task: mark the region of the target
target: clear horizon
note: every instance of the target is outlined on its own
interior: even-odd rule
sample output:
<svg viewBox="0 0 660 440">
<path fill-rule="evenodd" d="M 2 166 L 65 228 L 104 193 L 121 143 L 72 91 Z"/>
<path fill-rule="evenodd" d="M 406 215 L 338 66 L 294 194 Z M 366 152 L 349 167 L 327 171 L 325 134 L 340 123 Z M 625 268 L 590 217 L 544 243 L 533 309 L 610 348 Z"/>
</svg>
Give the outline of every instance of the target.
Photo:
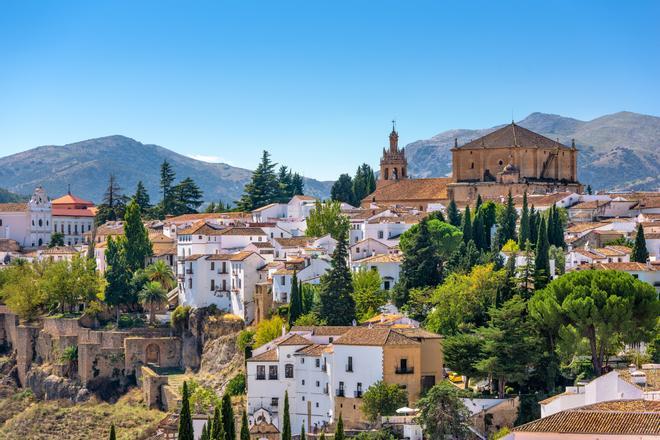
<svg viewBox="0 0 660 440">
<path fill-rule="evenodd" d="M 0 97 L 0 157 L 42 145 L 59 145 L 116 134 L 159 145 L 190 157 L 254 169 L 264 148 L 270 151 L 274 160 L 317 180 L 335 180 L 340 173 L 351 173 L 363 161 L 375 166 L 391 126 L 390 120 L 396 119 L 402 145 L 454 128 L 485 128 L 523 118 L 535 111 L 586 120 L 621 111 L 660 115 L 660 27 L 660 2 L 636 2 L 634 9 L 618 2 L 500 2 L 445 3 L 353 2 L 196 2 L 193 7 L 173 1 L 63 2 L 8 2 L 0 5 Z"/>
</svg>

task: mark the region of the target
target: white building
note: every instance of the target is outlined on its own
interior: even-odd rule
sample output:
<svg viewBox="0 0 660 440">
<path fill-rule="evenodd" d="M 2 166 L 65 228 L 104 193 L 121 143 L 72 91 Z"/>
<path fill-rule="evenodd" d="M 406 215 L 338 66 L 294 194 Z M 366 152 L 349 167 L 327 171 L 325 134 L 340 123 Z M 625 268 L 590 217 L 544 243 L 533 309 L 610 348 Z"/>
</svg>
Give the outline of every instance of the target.
<svg viewBox="0 0 660 440">
<path fill-rule="evenodd" d="M 606 246 L 602 248 L 588 248 L 590 247 L 574 249 L 566 255 L 566 270 L 571 269 L 584 264 L 607 263 L 626 263 L 630 261 L 631 248 L 623 246 Z"/>
<path fill-rule="evenodd" d="M 37 187 L 28 203 L 8 203 L 0 204 L 0 238 L 15 240 L 21 247 L 31 249 L 47 245 L 51 241 L 52 219 L 52 208 L 45 191 L 42 187 Z"/>
<path fill-rule="evenodd" d="M 296 277 L 299 282 L 311 284 L 319 284 L 320 278 L 331 266 L 329 257 L 320 257 L 318 258 L 303 258 L 301 263 L 295 265 L 289 265 L 285 261 L 283 267 L 275 269 L 271 269 L 269 275 L 272 280 L 272 287 L 273 301 L 277 303 L 289 303 L 292 285 L 292 279 L 295 272 Z"/>
<path fill-rule="evenodd" d="M 363 270 L 376 270 L 381 278 L 381 289 L 386 290 L 390 290 L 399 281 L 402 261 L 404 257 L 400 254 L 380 254 L 374 256 L 355 261 L 352 261 L 351 266 L 353 271 L 355 272 Z"/>
<path fill-rule="evenodd" d="M 179 304 L 200 308 L 215 304 L 219 309 L 227 311 L 244 319 L 246 323 L 250 323 L 254 318 L 254 294 L 257 283 L 261 281 L 259 269 L 265 265 L 265 261 L 259 254 L 251 252 L 238 252 L 236 253 L 221 253 L 192 255 L 187 257 L 182 261 L 183 269 L 178 275 L 179 285 Z"/>
<path fill-rule="evenodd" d="M 70 192 L 65 195 L 52 201 L 52 211 L 53 233 L 58 233 L 63 234 L 64 244 L 68 246 L 74 246 L 84 242 L 83 236 L 86 232 L 90 232 L 93 226 L 96 211 L 92 202 L 80 198 L 73 195 Z"/>
</svg>

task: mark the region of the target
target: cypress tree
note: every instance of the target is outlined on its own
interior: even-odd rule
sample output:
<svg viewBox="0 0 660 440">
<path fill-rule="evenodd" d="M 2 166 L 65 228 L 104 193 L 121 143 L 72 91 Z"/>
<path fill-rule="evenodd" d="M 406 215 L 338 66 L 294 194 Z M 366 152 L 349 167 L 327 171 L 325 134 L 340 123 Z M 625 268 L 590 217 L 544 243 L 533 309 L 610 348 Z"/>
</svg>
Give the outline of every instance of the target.
<svg viewBox="0 0 660 440">
<path fill-rule="evenodd" d="M 539 226 L 538 238 L 536 246 L 534 281 L 535 289 L 542 289 L 548 283 L 550 275 L 549 254 L 549 246 L 547 234 L 547 230 L 544 217 L 541 219 Z"/>
<path fill-rule="evenodd" d="M 306 440 L 305 429 L 304 422 L 301 426 L 301 433 L 299 439 L 300 440 Z"/>
<path fill-rule="evenodd" d="M 226 435 L 224 429 L 220 408 L 217 405 L 214 410 L 214 414 L 213 421 L 211 425 L 211 429 L 210 440 L 225 440 Z"/>
<path fill-rule="evenodd" d="M 631 257 L 631 261 L 636 262 L 642 263 L 646 263 L 647 259 L 649 258 L 649 254 L 646 245 L 644 230 L 642 225 L 638 224 L 636 235 L 632 250 Z"/>
<path fill-rule="evenodd" d="M 483 202 L 482 198 L 480 194 L 478 194 L 475 206 L 475 215 L 481 206 Z"/>
<path fill-rule="evenodd" d="M 347 263 L 348 259 L 347 240 L 347 230 L 342 230 L 338 238 L 336 247 L 332 255 L 331 268 L 321 277 L 319 294 L 320 298 L 319 311 L 320 317 L 326 321 L 328 325 L 350 325 L 355 318 L 355 303 L 353 297 L 352 276 Z"/>
<path fill-rule="evenodd" d="M 295 321 L 303 314 L 302 305 L 302 300 L 300 288 L 298 281 L 296 272 L 294 271 L 292 278 L 288 321 L 290 326 L 295 325 Z"/>
<path fill-rule="evenodd" d="M 236 440 L 236 434 L 235 423 L 232 405 L 231 404 L 231 399 L 228 393 L 224 393 L 222 400 L 222 421 L 225 433 L 225 440 Z"/>
<path fill-rule="evenodd" d="M 345 440 L 345 436 L 344 432 L 342 414 L 340 413 L 339 419 L 337 423 L 335 433 L 334 440 Z"/>
<path fill-rule="evenodd" d="M 135 194 L 133 198 L 136 202 L 140 208 L 141 214 L 145 215 L 151 207 L 149 195 L 142 181 L 139 181 L 137 185 Z"/>
<path fill-rule="evenodd" d="M 240 435 L 240 440 L 250 440 L 249 425 L 246 411 L 244 409 L 242 416 Z"/>
<path fill-rule="evenodd" d="M 522 250 L 526 243 L 529 238 L 530 232 L 530 221 L 528 205 L 527 196 L 526 190 L 523 195 L 523 201 L 521 214 L 519 231 L 518 238 L 518 245 Z"/>
<path fill-rule="evenodd" d="M 555 231 L 555 241 L 554 245 L 561 248 L 565 247 L 563 222 L 562 222 L 559 208 L 555 207 L 553 214 L 554 218 L 553 219 Z"/>
<path fill-rule="evenodd" d="M 182 403 L 179 420 L 178 435 L 178 440 L 194 440 L 193 426 L 192 421 L 189 403 L 189 393 L 188 389 L 187 382 L 184 381 L 183 386 Z"/>
<path fill-rule="evenodd" d="M 588 195 L 592 195 L 593 191 L 591 186 L 589 183 L 586 188 L 586 191 Z"/>
<path fill-rule="evenodd" d="M 281 436 L 281 440 L 291 440 L 292 437 L 290 420 L 289 407 L 288 391 L 285 391 L 284 404 L 284 409 L 282 427 Z"/>
<path fill-rule="evenodd" d="M 211 417 L 207 417 L 207 421 L 205 425 L 207 438 L 208 440 L 212 440 L 212 421 Z"/>
<path fill-rule="evenodd" d="M 128 205 L 126 209 L 124 225 L 124 234 L 126 238 L 124 243 L 126 263 L 131 272 L 144 268 L 146 263 L 145 259 L 152 254 L 152 245 L 147 230 L 142 222 L 140 208 L 134 198 Z"/>
<path fill-rule="evenodd" d="M 508 240 L 514 240 L 517 238 L 515 229 L 516 225 L 517 215 L 515 208 L 511 191 L 509 191 L 504 213 L 500 223 L 501 232 L 499 236 L 501 242 L 497 245 L 501 248 Z"/>
<path fill-rule="evenodd" d="M 529 214 L 529 242 L 535 244 L 538 238 L 538 227 L 539 217 L 538 210 L 537 212 L 532 204 Z"/>
<path fill-rule="evenodd" d="M 472 227 L 473 240 L 478 249 L 483 250 L 488 249 L 488 245 L 486 237 L 486 231 L 484 225 L 484 215 L 482 210 L 477 210 L 474 219 Z"/>
<path fill-rule="evenodd" d="M 116 440 L 116 437 L 115 426 L 116 425 L 112 424 L 109 436 L 109 440 Z"/>
<path fill-rule="evenodd" d="M 120 305 L 126 301 L 129 293 L 131 275 L 126 262 L 124 246 L 125 237 L 119 237 L 114 240 L 111 235 L 107 241 L 106 259 L 107 265 L 105 276 L 107 282 L 105 288 L 105 303 L 116 308 L 117 325 L 119 321 Z"/>
<path fill-rule="evenodd" d="M 320 440 L 325 440 L 325 435 L 324 431 L 322 431 L 320 436 L 319 439 Z"/>
<path fill-rule="evenodd" d="M 472 222 L 470 210 L 469 205 L 465 209 L 463 217 L 463 226 L 462 224 L 463 239 L 466 244 L 473 239 L 472 226 Z"/>
<path fill-rule="evenodd" d="M 447 215 L 449 223 L 457 227 L 461 228 L 461 215 L 459 211 L 453 198 L 452 198 L 448 206 Z"/>
<path fill-rule="evenodd" d="M 200 440 L 210 440 L 208 433 L 208 423 L 205 423 L 203 426 L 201 436 L 200 435 Z"/>
</svg>

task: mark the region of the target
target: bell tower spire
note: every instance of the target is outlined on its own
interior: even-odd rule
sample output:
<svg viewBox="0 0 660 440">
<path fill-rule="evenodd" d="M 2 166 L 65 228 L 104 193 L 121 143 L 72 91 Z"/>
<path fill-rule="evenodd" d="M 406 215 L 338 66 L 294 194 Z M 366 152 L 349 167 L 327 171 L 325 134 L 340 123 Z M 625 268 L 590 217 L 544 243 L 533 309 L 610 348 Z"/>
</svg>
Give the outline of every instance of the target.
<svg viewBox="0 0 660 440">
<path fill-rule="evenodd" d="M 390 153 L 397 153 L 398 151 L 398 139 L 399 137 L 397 132 L 396 131 L 396 121 L 392 119 L 392 130 L 389 136 L 390 148 Z"/>
<path fill-rule="evenodd" d="M 404 148 L 400 149 L 399 150 L 398 143 L 399 136 L 396 130 L 396 121 L 392 119 L 392 130 L 389 136 L 389 149 L 384 149 L 380 164 L 380 172 L 379 181 L 394 180 L 398 180 L 407 178 L 407 161 L 406 161 Z"/>
</svg>

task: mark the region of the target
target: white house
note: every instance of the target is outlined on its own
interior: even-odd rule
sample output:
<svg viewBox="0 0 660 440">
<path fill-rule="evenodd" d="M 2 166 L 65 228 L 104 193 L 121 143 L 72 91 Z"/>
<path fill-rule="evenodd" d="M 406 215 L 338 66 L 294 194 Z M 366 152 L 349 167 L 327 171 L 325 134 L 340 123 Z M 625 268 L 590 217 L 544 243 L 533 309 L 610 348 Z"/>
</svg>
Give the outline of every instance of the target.
<svg viewBox="0 0 660 440">
<path fill-rule="evenodd" d="M 96 212 L 93 203 L 73 195 L 70 192 L 65 195 L 52 201 L 52 213 L 53 233 L 59 233 L 63 235 L 64 244 L 70 246 L 74 246 L 84 242 L 83 236 L 86 232 L 90 232 L 93 226 Z"/>
<path fill-rule="evenodd" d="M 297 280 L 304 283 L 314 284 L 318 284 L 322 275 L 331 268 L 329 256 L 316 258 L 307 258 L 301 259 L 303 264 L 287 265 L 285 261 L 283 266 L 270 272 L 270 276 L 272 280 L 272 287 L 273 301 L 280 303 L 288 303 L 290 300 L 293 274 L 296 273 Z"/>
<path fill-rule="evenodd" d="M 363 270 L 376 270 L 381 278 L 381 289 L 390 290 L 398 281 L 400 276 L 401 266 L 404 257 L 400 254 L 379 254 L 359 260 L 351 262 L 352 270 L 355 272 Z"/>
<path fill-rule="evenodd" d="M 42 187 L 37 187 L 28 203 L 6 203 L 0 204 L 0 238 L 15 240 L 21 247 L 31 249 L 47 245 L 51 241 L 52 221 L 52 208 L 45 191 Z"/>
</svg>

